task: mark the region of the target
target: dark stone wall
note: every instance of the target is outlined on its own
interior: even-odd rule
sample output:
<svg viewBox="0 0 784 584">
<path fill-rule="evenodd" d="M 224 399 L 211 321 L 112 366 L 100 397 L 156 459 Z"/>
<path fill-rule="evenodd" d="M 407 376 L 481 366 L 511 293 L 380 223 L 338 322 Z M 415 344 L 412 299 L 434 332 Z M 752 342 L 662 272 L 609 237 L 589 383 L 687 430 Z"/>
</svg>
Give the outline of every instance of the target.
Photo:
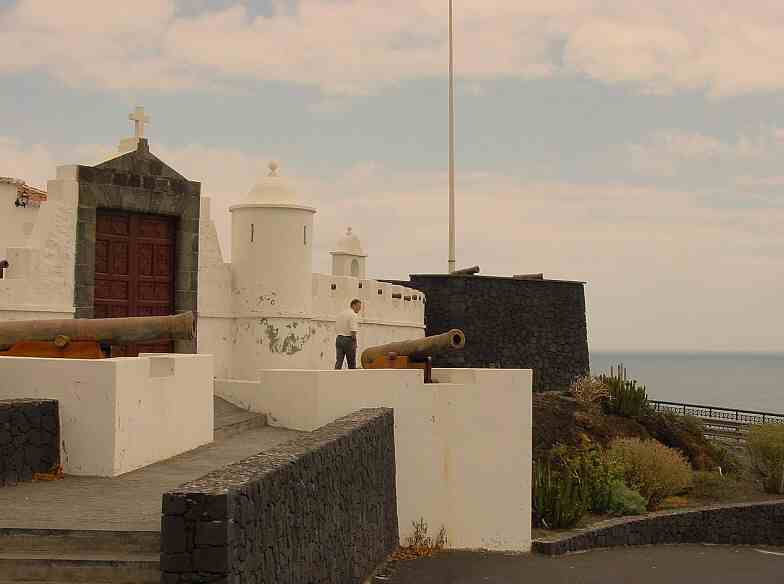
<svg viewBox="0 0 784 584">
<path fill-rule="evenodd" d="M 396 498 L 393 413 L 389 408 L 358 411 L 318 430 L 214 472 L 163 495 L 161 568 L 163 583 L 301 583 L 346 584 L 362 582 L 399 545 Z"/>
<path fill-rule="evenodd" d="M 139 142 L 137 150 L 123 155 L 94 167 L 78 166 L 79 196 L 77 223 L 75 275 L 75 318 L 94 318 L 96 209 L 107 209 L 173 216 L 178 218 L 176 249 L 175 310 L 179 312 L 191 311 L 197 314 L 199 224 L 201 183 L 188 180 L 150 153 L 147 139 Z M 195 352 L 196 345 L 194 341 L 176 341 L 177 352 Z"/>
<path fill-rule="evenodd" d="M 19 399 L 17 400 L 0 400 L 0 486 L 13 486 L 22 481 L 31 481 L 34 473 L 48 473 L 60 464 L 60 440 L 59 409 L 57 400 L 43 400 Z"/>
<path fill-rule="evenodd" d="M 532 550 L 547 555 L 556 555 L 595 548 L 636 545 L 692 543 L 783 546 L 784 542 L 784 500 L 759 503 L 748 503 L 724 506 L 708 507 L 696 510 L 668 512 L 649 517 L 622 518 L 608 521 L 601 525 L 561 536 L 551 540 L 538 540 L 533 542 Z"/>
<path fill-rule="evenodd" d="M 575 378 L 588 372 L 589 362 L 584 284 L 579 282 L 445 274 L 441 275 L 412 275 L 409 282 L 397 282 L 419 290 L 426 294 L 425 315 L 427 335 L 439 334 L 457 327 L 466 333 L 466 345 L 463 351 L 436 356 L 433 361 L 436 367 L 520 368 L 533 370 L 534 391 L 566 389 Z"/>
</svg>

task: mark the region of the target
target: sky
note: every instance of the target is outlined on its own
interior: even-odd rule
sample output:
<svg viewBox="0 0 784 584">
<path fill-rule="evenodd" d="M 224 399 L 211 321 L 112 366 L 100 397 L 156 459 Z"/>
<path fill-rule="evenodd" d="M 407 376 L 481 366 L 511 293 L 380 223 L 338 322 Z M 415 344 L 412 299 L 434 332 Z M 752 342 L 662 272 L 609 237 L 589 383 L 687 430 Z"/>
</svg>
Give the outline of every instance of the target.
<svg viewBox="0 0 784 584">
<path fill-rule="evenodd" d="M 486 276 L 544 272 L 546 278 L 585 281 L 590 348 L 594 351 L 781 351 L 784 344 L 784 229 L 784 118 L 784 3 L 764 0 L 713 0 L 709 2 L 601 0 L 454 0 L 457 267 L 479 265 Z M 147 131 L 152 151 L 191 180 L 201 181 L 226 252 L 229 205 L 242 199 L 275 158 L 302 198 L 317 207 L 313 268 L 329 272 L 329 252 L 349 224 L 367 249 L 369 276 L 387 278 L 446 271 L 448 254 L 448 0 L 137 0 L 128 4 L 99 0 L 0 0 L 0 173 L 43 187 L 61 164 L 93 164 L 110 156 L 120 139 L 133 134 L 127 115 L 140 104 L 153 118 Z"/>
</svg>

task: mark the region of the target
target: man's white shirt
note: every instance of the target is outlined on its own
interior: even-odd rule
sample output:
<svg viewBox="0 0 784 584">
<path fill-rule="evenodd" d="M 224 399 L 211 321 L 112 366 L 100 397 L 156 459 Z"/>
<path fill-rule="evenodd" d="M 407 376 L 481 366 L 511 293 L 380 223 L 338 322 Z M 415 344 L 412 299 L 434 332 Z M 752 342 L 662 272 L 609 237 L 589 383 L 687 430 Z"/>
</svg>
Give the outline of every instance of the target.
<svg viewBox="0 0 784 584">
<path fill-rule="evenodd" d="M 351 336 L 353 332 L 359 332 L 359 315 L 354 312 L 350 307 L 339 314 L 336 319 L 335 329 L 336 335 Z"/>
</svg>

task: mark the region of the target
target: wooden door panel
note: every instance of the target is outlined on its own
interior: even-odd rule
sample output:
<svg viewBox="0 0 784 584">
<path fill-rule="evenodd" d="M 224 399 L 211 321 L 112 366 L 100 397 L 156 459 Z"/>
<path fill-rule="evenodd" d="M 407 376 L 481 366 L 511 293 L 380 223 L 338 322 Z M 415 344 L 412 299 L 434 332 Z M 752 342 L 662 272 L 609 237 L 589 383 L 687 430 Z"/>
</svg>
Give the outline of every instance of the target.
<svg viewBox="0 0 784 584">
<path fill-rule="evenodd" d="M 171 217 L 121 212 L 110 210 L 98 210 L 96 220 L 96 270 L 94 312 L 96 318 L 134 316 L 166 316 L 174 313 L 174 302 L 176 219 Z M 143 352 L 173 352 L 173 343 L 168 341 L 137 344 L 113 347 L 113 356 L 131 356 Z"/>
</svg>

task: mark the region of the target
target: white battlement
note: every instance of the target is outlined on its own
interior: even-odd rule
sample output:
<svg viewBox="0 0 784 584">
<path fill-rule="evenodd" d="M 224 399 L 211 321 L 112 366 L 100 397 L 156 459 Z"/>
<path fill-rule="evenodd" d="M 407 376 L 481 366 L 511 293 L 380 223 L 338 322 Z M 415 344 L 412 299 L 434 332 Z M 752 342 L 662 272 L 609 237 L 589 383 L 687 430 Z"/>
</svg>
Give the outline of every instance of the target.
<svg viewBox="0 0 784 584">
<path fill-rule="evenodd" d="M 211 214 L 209 198 L 203 197 L 201 202 L 198 313 L 198 351 L 215 355 L 216 376 L 237 379 L 250 379 L 261 369 L 330 369 L 334 366 L 335 342 L 334 324 L 338 314 L 348 308 L 352 299 L 361 299 L 359 343 L 361 347 L 424 336 L 424 295 L 419 291 L 399 285 L 381 282 L 365 277 L 367 256 L 357 235 L 349 228 L 331 253 L 333 260 L 333 275 L 312 272 L 313 216 L 317 210 L 301 202 L 290 182 L 280 177 L 276 163 L 270 173 L 252 189 L 241 204 L 232 205 L 231 262 L 224 262 Z"/>
</svg>

